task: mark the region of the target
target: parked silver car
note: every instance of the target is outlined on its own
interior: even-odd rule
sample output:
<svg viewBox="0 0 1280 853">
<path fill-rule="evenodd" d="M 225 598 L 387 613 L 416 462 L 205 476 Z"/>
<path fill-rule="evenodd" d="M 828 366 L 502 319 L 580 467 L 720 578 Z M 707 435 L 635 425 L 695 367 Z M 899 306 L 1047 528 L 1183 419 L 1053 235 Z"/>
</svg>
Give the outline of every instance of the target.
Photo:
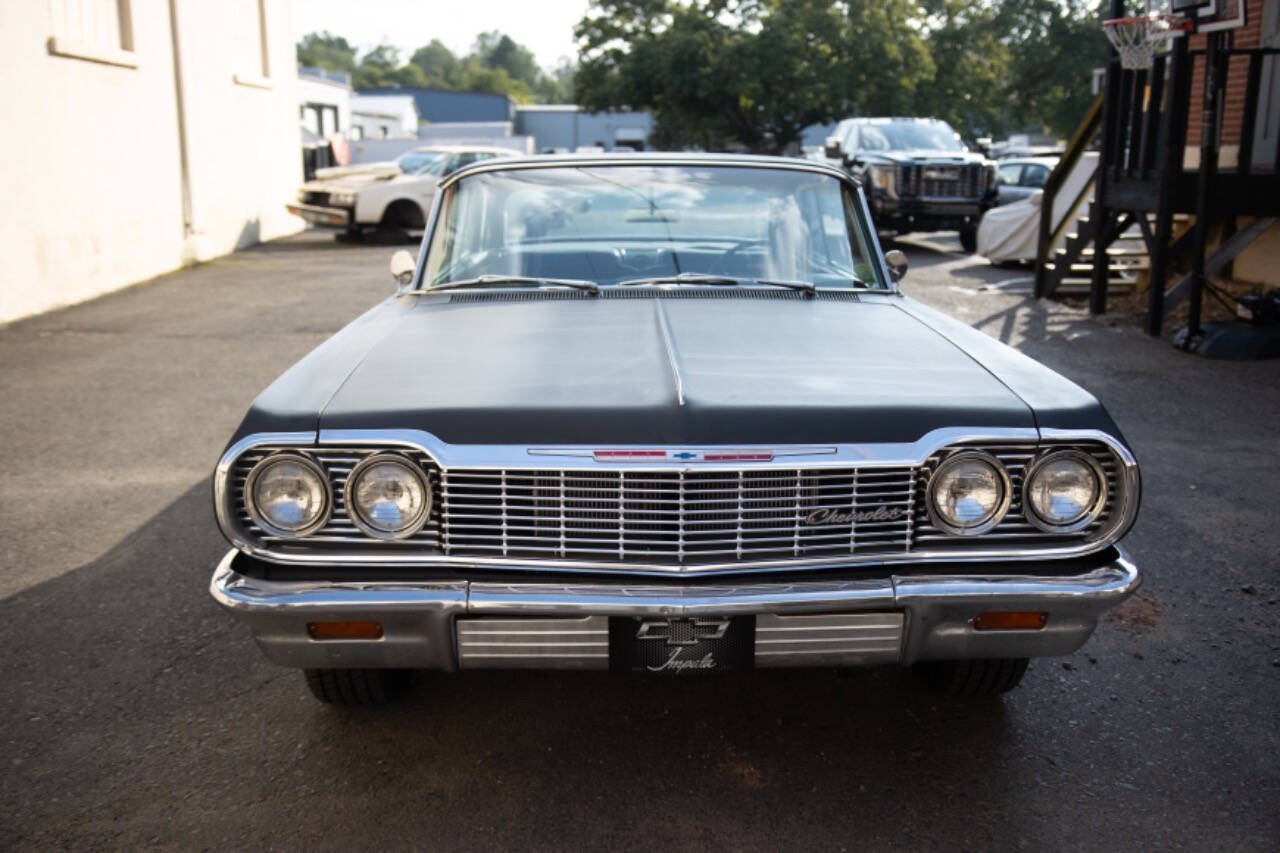
<svg viewBox="0 0 1280 853">
<path fill-rule="evenodd" d="M 1059 158 L 1055 156 L 1033 157 L 1004 160 L 999 163 L 997 171 L 997 206 L 1022 200 L 1042 189 L 1049 175 L 1057 164 Z"/>
</svg>

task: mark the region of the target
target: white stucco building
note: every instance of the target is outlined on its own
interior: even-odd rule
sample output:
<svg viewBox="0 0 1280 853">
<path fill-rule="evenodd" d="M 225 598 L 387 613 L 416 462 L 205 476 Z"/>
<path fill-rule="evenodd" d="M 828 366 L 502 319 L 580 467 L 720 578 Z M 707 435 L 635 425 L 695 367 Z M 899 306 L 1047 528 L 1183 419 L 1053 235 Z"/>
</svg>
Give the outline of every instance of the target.
<svg viewBox="0 0 1280 853">
<path fill-rule="evenodd" d="M 415 137 L 418 131 L 419 115 L 412 95 L 380 94 L 365 94 L 356 91 L 351 97 L 351 138 L 356 139 L 370 139 Z"/>
<path fill-rule="evenodd" d="M 290 0 L 17 0 L 5 3 L 0 39 L 0 120 L 8 130 L 0 140 L 9 203 L 0 225 L 0 323 L 102 294 L 183 266 L 300 229 L 301 223 L 283 209 L 301 179 L 300 132 Z"/>
</svg>

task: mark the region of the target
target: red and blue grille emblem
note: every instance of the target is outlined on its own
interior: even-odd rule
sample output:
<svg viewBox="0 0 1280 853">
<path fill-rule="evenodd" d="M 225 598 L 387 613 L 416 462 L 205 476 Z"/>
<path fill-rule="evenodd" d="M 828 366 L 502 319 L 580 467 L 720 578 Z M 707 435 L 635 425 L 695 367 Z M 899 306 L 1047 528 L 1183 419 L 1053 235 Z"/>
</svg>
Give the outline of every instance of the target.
<svg viewBox="0 0 1280 853">
<path fill-rule="evenodd" d="M 605 462 L 687 462 L 691 463 L 742 462 L 764 462 L 773 460 L 774 452 L 766 450 L 703 450 L 681 449 L 676 450 L 664 449 L 618 449 L 614 450 L 594 450 L 593 455 L 595 460 Z"/>
</svg>

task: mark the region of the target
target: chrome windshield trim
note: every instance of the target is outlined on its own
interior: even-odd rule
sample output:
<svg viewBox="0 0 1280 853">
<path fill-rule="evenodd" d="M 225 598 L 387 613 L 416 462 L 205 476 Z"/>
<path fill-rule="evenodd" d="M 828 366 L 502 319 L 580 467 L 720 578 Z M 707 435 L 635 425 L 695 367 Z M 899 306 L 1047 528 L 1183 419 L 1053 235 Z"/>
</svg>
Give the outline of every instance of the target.
<svg viewBox="0 0 1280 853">
<path fill-rule="evenodd" d="M 849 175 L 842 170 L 824 163 L 796 158 L 767 157 L 746 155 L 694 155 L 666 153 L 662 154 L 624 155 L 613 154 L 588 156 L 578 155 L 549 156 L 543 154 L 534 159 L 497 159 L 473 163 L 458 170 L 440 182 L 438 187 L 445 189 L 469 176 L 487 172 L 563 168 L 650 166 L 689 166 L 700 167 L 717 166 L 745 168 L 778 169 L 826 174 L 851 182 Z"/>
<path fill-rule="evenodd" d="M 217 519 L 229 541 L 242 552 L 272 562 L 302 565 L 351 565 L 464 566 L 478 570 L 521 570 L 630 576 L 690 576 L 779 572 L 792 570 L 943 562 L 968 563 L 1053 559 L 1083 556 L 1113 546 L 1132 525 L 1137 513 L 1140 482 L 1135 458 L 1119 440 L 1102 431 L 1019 428 L 947 428 L 935 430 L 911 443 L 855 444 L 813 447 L 731 445 L 734 452 L 755 449 L 775 451 L 775 458 L 767 462 L 631 463 L 599 460 L 588 454 L 596 449 L 577 446 L 453 445 L 421 430 L 322 430 L 317 433 L 254 434 L 239 441 L 222 456 L 214 480 Z M 426 453 L 443 471 L 453 467 L 472 469 L 546 469 L 554 456 L 553 468 L 568 470 L 683 471 L 852 467 L 919 467 L 938 451 L 961 443 L 1004 442 L 1101 442 L 1109 447 L 1119 461 L 1122 509 L 1113 523 L 1094 540 L 1050 547 L 1006 549 L 973 547 L 971 538 L 963 549 L 923 548 L 895 554 L 673 565 L 668 563 L 604 562 L 585 560 L 460 556 L 418 552 L 277 552 L 258 544 L 236 524 L 226 486 L 231 466 L 240 454 L 258 445 L 292 445 L 405 447 Z M 651 449 L 658 446 L 614 445 L 607 449 Z M 784 455 L 795 450 L 805 455 Z"/>
<path fill-rule="evenodd" d="M 818 292 L 860 292 L 890 294 L 902 294 L 888 269 L 866 196 L 860 183 L 844 170 L 822 162 L 791 158 L 742 155 L 710 155 L 650 154 L 634 156 L 611 154 L 590 156 L 574 155 L 541 155 L 534 159 L 495 159 L 477 162 L 461 168 L 438 183 L 426 223 L 413 282 L 405 293 L 425 292 L 434 289 L 424 281 L 428 252 L 446 194 L 461 180 L 469 176 L 493 172 L 556 168 L 651 166 L 686 166 L 775 169 L 826 175 L 837 179 L 852 192 L 856 201 L 860 220 L 858 225 L 873 252 L 876 271 L 880 278 L 880 285 L 861 288 L 821 288 Z"/>
</svg>

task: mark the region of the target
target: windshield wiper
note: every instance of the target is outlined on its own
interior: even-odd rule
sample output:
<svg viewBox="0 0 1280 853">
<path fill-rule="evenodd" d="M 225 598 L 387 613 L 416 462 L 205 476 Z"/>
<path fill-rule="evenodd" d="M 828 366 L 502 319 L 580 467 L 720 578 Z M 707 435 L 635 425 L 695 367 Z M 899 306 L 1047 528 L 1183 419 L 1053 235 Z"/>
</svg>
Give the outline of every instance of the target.
<svg viewBox="0 0 1280 853">
<path fill-rule="evenodd" d="M 593 295 L 599 294 L 599 286 L 593 281 L 577 279 L 569 279 L 492 274 L 488 274 L 474 278 L 448 282 L 430 287 L 421 292 L 436 292 L 446 290 L 493 286 L 514 285 L 521 285 L 545 287 L 563 287 L 586 291 Z"/>
<path fill-rule="evenodd" d="M 755 285 L 778 287 L 801 291 L 810 296 L 817 295 L 817 287 L 813 282 L 740 277 L 694 273 L 681 273 L 676 275 L 626 280 L 617 284 L 622 287 L 678 285 L 729 286 Z"/>
</svg>

